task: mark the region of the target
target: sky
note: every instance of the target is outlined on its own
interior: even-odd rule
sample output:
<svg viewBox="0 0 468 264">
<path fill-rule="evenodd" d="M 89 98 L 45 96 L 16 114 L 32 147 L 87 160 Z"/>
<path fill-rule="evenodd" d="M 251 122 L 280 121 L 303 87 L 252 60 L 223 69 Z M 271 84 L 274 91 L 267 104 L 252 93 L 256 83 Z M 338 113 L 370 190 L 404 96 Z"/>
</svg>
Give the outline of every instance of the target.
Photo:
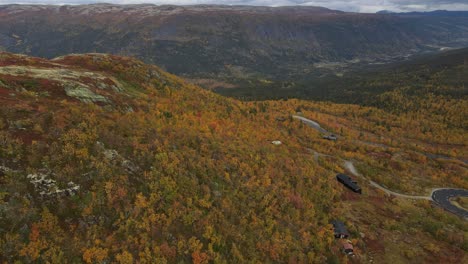
<svg viewBox="0 0 468 264">
<path fill-rule="evenodd" d="M 104 2 L 118 4 L 127 4 L 150 3 L 159 5 L 164 4 L 184 5 L 207 4 L 244 5 L 271 6 L 291 6 L 295 5 L 302 6 L 320 6 L 332 9 L 346 11 L 371 13 L 383 10 L 387 10 L 399 12 L 420 11 L 445 10 L 458 11 L 468 11 L 468 0 L 99 0 L 15 0 L 0 0 L 0 4 L 56 4 L 60 5 L 67 4 L 84 4 Z"/>
</svg>

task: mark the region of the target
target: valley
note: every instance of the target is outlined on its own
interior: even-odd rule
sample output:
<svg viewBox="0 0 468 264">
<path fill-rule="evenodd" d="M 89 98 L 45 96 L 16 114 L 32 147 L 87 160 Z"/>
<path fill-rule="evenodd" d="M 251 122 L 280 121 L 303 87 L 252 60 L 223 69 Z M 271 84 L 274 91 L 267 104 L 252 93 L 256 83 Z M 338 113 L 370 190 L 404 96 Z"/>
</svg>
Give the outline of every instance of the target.
<svg viewBox="0 0 468 264">
<path fill-rule="evenodd" d="M 136 57 L 146 62 L 159 65 L 169 72 L 192 80 L 196 83 L 209 79 L 218 82 L 218 89 L 234 86 L 243 89 L 250 81 L 267 80 L 276 84 L 267 86 L 273 88 L 282 83 L 293 83 L 305 79 L 339 75 L 371 65 L 377 65 L 406 60 L 416 55 L 464 47 L 468 45 L 468 12 L 446 12 L 375 14 L 349 13 L 318 7 L 275 7 L 204 5 L 193 6 L 155 5 L 146 4 L 134 5 L 90 4 L 73 6 L 33 5 L 5 5 L 0 7 L 0 50 L 48 58 L 74 53 L 86 53 L 95 52 Z M 248 85 L 252 90 L 255 85 Z"/>
</svg>

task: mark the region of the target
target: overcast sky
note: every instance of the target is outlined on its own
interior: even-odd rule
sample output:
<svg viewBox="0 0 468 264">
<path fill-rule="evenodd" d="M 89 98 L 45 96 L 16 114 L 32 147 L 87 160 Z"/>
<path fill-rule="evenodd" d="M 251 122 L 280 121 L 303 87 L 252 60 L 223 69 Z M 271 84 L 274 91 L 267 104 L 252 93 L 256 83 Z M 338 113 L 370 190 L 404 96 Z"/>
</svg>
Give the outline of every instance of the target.
<svg viewBox="0 0 468 264">
<path fill-rule="evenodd" d="M 468 0 L 106 0 L 99 1 L 91 0 L 21 0 L 17 1 L 13 0 L 0 0 L 0 4 L 9 4 L 13 3 L 20 4 L 83 4 L 103 2 L 119 4 L 149 3 L 158 4 L 174 4 L 179 5 L 204 4 L 248 5 L 278 6 L 297 5 L 321 6 L 333 9 L 357 12 L 374 12 L 382 10 L 401 11 L 399 12 L 416 11 L 449 10 L 464 10 L 468 11 Z"/>
</svg>

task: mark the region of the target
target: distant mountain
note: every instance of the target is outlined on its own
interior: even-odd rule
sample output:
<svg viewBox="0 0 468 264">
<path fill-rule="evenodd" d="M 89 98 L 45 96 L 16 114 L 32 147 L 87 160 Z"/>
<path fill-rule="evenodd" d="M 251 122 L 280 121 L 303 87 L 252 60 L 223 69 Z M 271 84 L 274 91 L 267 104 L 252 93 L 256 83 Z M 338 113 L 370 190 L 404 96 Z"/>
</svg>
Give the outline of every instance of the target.
<svg viewBox="0 0 468 264">
<path fill-rule="evenodd" d="M 442 17 L 463 17 L 467 18 L 468 16 L 468 11 L 456 11 L 438 10 L 434 10 L 436 11 L 426 12 L 413 12 L 399 13 L 397 14 L 404 15 L 416 15 L 423 16 Z"/>
<path fill-rule="evenodd" d="M 443 47 L 456 47 L 468 45 L 468 18 L 463 16 L 402 15 L 367 14 L 349 13 L 317 7 L 281 7 L 219 6 L 211 5 L 189 6 L 121 5 L 97 4 L 95 5 L 63 6 L 9 5 L 0 6 L 0 48 L 7 51 L 51 58 L 69 53 L 102 52 L 135 56 L 149 63 L 155 63 L 172 73 L 191 78 L 204 78 L 228 81 L 235 84 L 237 80 L 252 78 L 294 80 L 298 76 L 320 75 L 329 71 L 329 64 L 351 66 L 356 63 L 383 62 L 426 51 L 437 50 Z"/>
<path fill-rule="evenodd" d="M 422 16 L 443 17 L 468 17 L 468 11 L 455 11 L 439 10 L 424 12 L 398 12 L 386 10 L 382 10 L 375 13 L 378 14 L 390 14 L 402 16 L 409 16 L 407 15 L 413 16 L 417 15 L 418 16 Z"/>
<path fill-rule="evenodd" d="M 378 14 L 393 14 L 397 12 L 386 10 L 382 10 L 375 13 Z"/>
</svg>

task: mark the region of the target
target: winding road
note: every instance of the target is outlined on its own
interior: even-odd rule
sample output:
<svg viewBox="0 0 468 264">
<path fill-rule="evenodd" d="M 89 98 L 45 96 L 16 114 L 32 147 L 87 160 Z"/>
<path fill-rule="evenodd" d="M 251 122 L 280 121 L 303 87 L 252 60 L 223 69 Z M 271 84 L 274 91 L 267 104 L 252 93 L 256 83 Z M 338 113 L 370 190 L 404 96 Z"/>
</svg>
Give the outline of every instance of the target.
<svg viewBox="0 0 468 264">
<path fill-rule="evenodd" d="M 441 189 L 436 189 L 432 191 L 431 197 L 434 202 L 446 210 L 451 212 L 462 217 L 466 220 L 468 220 L 468 211 L 462 208 L 456 206 L 449 200 L 456 197 L 468 197 L 468 190 L 462 189 L 449 189 L 443 188 Z"/>
<path fill-rule="evenodd" d="M 298 115 L 292 115 L 292 118 L 300 120 L 305 124 L 312 128 L 313 128 L 322 133 L 328 133 L 328 131 L 321 127 L 319 123 L 316 122 Z"/>
<path fill-rule="evenodd" d="M 380 185 L 373 181 L 370 181 L 370 184 L 375 187 L 381 190 L 390 195 L 407 199 L 412 199 L 416 200 L 420 199 L 425 200 L 431 200 L 433 199 L 429 196 L 418 196 L 402 194 L 394 192 Z"/>
<path fill-rule="evenodd" d="M 414 199 L 427 200 L 431 201 L 440 207 L 467 220 L 468 220 L 468 210 L 455 206 L 450 200 L 457 197 L 468 197 L 468 190 L 463 189 L 445 188 L 436 188 L 432 190 L 430 195 L 426 196 L 420 196 L 408 195 L 395 192 L 388 189 L 384 187 L 373 181 L 370 181 L 370 185 L 385 192 L 387 194 L 406 199 Z M 344 161 L 343 166 L 350 172 L 354 175 L 359 177 L 366 178 L 358 172 L 354 165 L 352 161 L 345 160 L 338 157 L 328 155 L 317 152 L 311 149 L 308 150 L 313 151 L 315 160 L 316 159 L 317 161 L 319 156 L 323 156 L 334 157 Z M 328 131 L 324 129 L 316 122 L 300 116 L 293 115 L 292 117 L 299 120 L 322 133 L 328 133 Z M 444 158 L 448 158 L 449 157 L 439 156 Z M 461 161 L 465 162 L 464 160 Z"/>
<path fill-rule="evenodd" d="M 323 128 L 320 124 L 315 121 L 306 118 L 298 115 L 292 115 L 292 118 L 297 119 L 301 121 L 305 124 L 321 133 L 326 134 L 331 134 L 331 132 Z M 459 158 L 449 157 L 444 155 L 436 154 L 426 152 L 422 152 L 415 150 L 411 150 L 413 151 L 420 154 L 425 156 L 431 159 L 442 159 L 451 161 L 455 161 L 462 162 L 466 164 L 468 164 L 468 159 L 464 158 Z M 386 149 L 392 147 L 384 144 L 360 140 L 353 140 L 353 142 L 357 143 L 376 147 L 380 147 Z"/>
<path fill-rule="evenodd" d="M 395 192 L 388 189 L 384 187 L 373 181 L 370 181 L 370 185 L 385 192 L 387 194 L 406 199 L 421 200 L 428 200 L 433 202 L 440 207 L 467 220 L 468 220 L 468 210 L 453 205 L 450 199 L 457 197 L 468 197 L 468 190 L 463 189 L 443 188 L 437 188 L 432 190 L 431 195 L 427 196 L 422 196 L 408 195 Z M 360 174 L 359 174 L 351 161 L 344 161 L 344 167 L 347 168 L 352 174 L 365 178 Z"/>
</svg>

